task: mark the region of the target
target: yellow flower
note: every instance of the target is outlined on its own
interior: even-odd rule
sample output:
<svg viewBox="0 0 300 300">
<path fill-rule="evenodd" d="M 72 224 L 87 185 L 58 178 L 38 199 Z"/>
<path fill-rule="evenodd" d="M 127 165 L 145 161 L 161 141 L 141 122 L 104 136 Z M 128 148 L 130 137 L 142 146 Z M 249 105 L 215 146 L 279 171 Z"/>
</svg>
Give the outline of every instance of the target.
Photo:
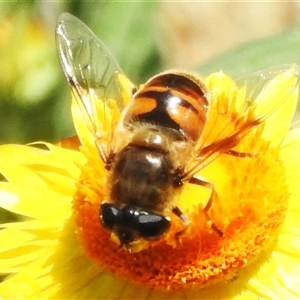
<svg viewBox="0 0 300 300">
<path fill-rule="evenodd" d="M 218 200 L 213 203 L 209 213 L 214 224 L 224 233 L 223 237 L 218 236 L 204 216 L 203 207 L 209 196 L 207 189 L 187 184 L 178 200 L 178 205 L 189 217 L 191 224 L 180 238 L 180 243 L 174 243 L 173 235 L 181 225 L 174 218 L 170 232 L 160 240 L 151 243 L 142 251 L 131 253 L 117 247 L 109 232 L 103 229 L 99 221 L 99 205 L 105 196 L 106 170 L 80 116 L 77 112 L 77 105 L 73 105 L 74 120 L 82 145 L 80 151 L 44 143 L 33 144 L 28 146 L 6 145 L 0 147 L 0 207 L 22 216 L 20 221 L 2 224 L 0 234 L 0 272 L 7 276 L 0 285 L 0 299 L 48 298 L 59 299 L 166 299 L 297 299 L 300 294 L 300 251 L 299 235 L 300 223 L 300 187 L 297 183 L 300 164 L 300 130 L 290 130 L 290 123 L 296 107 L 298 75 L 296 69 L 292 68 L 268 82 L 256 99 L 257 105 L 244 116 L 241 108 L 245 103 L 246 92 L 244 88 L 238 89 L 233 81 L 221 73 L 213 74 L 204 80 L 216 105 L 210 108 L 208 122 L 203 135 L 203 143 L 208 145 L 221 132 L 230 131 L 230 124 L 220 131 L 223 125 L 230 123 L 239 111 L 242 123 L 258 115 L 262 117 L 257 128 L 241 138 L 237 151 L 251 154 L 246 157 L 223 154 L 202 170 L 199 175 L 214 183 L 218 194 Z"/>
</svg>

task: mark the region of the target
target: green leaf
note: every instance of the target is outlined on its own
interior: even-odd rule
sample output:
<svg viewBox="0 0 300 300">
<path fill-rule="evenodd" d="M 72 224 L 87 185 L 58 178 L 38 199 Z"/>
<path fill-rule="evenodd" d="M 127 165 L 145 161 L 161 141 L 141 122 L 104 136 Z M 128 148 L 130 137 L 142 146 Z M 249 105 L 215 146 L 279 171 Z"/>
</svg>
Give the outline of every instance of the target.
<svg viewBox="0 0 300 300">
<path fill-rule="evenodd" d="M 209 61 L 201 65 L 196 69 L 203 75 L 207 75 L 214 72 L 222 70 L 225 73 L 233 77 L 240 77 L 259 70 L 272 67 L 280 66 L 286 64 L 300 64 L 300 26 L 298 25 L 274 36 L 254 41 L 240 46 L 234 49 L 215 57 Z"/>
</svg>

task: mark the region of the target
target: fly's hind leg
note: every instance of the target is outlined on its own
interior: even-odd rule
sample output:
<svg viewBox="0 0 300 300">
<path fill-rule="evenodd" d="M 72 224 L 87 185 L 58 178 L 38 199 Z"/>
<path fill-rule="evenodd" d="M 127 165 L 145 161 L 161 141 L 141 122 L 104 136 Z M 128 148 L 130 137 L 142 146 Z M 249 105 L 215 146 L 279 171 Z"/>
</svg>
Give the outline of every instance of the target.
<svg viewBox="0 0 300 300">
<path fill-rule="evenodd" d="M 258 155 L 258 153 L 254 152 L 255 153 L 240 152 L 233 150 L 228 150 L 228 151 L 223 154 L 225 154 L 237 157 L 245 158 L 246 157 L 251 157 L 249 158 L 257 157 Z"/>
<path fill-rule="evenodd" d="M 223 232 L 213 223 L 208 213 L 208 212 L 211 207 L 213 202 L 218 196 L 215 189 L 214 184 L 210 182 L 204 181 L 198 178 L 193 177 L 189 180 L 189 184 L 190 183 L 202 186 L 210 189 L 211 190 L 211 194 L 209 199 L 207 203 L 203 209 L 203 212 L 207 220 L 211 222 L 211 228 L 221 237 L 223 236 Z"/>
</svg>

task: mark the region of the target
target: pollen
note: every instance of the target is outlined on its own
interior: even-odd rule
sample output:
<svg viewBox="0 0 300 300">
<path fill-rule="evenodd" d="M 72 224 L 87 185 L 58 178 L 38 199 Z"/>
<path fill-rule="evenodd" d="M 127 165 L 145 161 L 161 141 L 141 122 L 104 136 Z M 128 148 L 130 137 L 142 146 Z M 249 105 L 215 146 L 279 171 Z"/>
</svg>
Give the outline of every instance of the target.
<svg viewBox="0 0 300 300">
<path fill-rule="evenodd" d="M 179 289 L 194 286 L 206 286 L 233 277 L 239 271 L 247 266 L 261 254 L 275 240 L 277 230 L 283 221 L 289 196 L 289 192 L 285 180 L 285 171 L 280 159 L 279 148 L 273 147 L 259 137 L 262 130 L 257 130 L 243 141 L 243 145 L 252 144 L 254 138 L 260 142 L 256 144 L 257 155 L 246 157 L 238 157 L 230 155 L 222 155 L 207 167 L 201 176 L 205 176 L 209 180 L 215 183 L 218 197 L 209 211 L 210 221 L 204 217 L 203 208 L 209 194 L 204 188 L 187 184 L 182 193 L 178 205 L 182 209 L 180 205 L 185 206 L 185 212 L 190 221 L 190 225 L 178 236 L 182 226 L 181 222 L 172 216 L 172 225 L 168 234 L 159 240 L 147 243 L 147 247 L 137 253 L 131 253 L 119 247 L 111 237 L 111 233 L 103 228 L 99 220 L 99 207 L 102 201 L 106 200 L 105 184 L 107 172 L 95 153 L 85 152 L 89 162 L 83 167 L 82 174 L 77 184 L 77 190 L 73 201 L 79 237 L 88 256 L 115 274 L 128 278 L 142 285 L 154 288 Z M 211 227 L 212 223 L 223 232 L 223 237 L 219 236 Z"/>
</svg>

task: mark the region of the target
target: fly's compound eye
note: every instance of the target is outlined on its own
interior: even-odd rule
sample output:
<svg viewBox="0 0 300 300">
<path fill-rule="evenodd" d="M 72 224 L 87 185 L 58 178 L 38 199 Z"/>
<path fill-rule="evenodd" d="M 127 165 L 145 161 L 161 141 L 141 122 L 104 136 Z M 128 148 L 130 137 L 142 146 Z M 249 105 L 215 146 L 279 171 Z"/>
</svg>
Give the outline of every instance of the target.
<svg viewBox="0 0 300 300">
<path fill-rule="evenodd" d="M 119 213 L 120 213 L 120 209 L 116 206 L 112 204 L 108 203 L 102 203 L 100 209 L 100 219 L 103 226 L 105 228 L 112 230 L 117 222 Z"/>
<path fill-rule="evenodd" d="M 123 244 L 128 244 L 132 242 L 139 237 L 147 239 L 154 239 L 158 238 L 164 234 L 170 227 L 170 220 L 169 218 L 151 211 L 141 209 L 133 206 L 127 205 L 121 207 L 117 205 L 110 203 L 103 203 L 100 208 L 100 219 L 103 227 L 113 231 L 116 233 L 122 245 Z"/>
<path fill-rule="evenodd" d="M 138 230 L 141 237 L 146 238 L 157 238 L 163 235 L 170 227 L 170 219 L 167 217 L 152 212 L 146 211 L 140 211 L 138 225 Z"/>
</svg>

